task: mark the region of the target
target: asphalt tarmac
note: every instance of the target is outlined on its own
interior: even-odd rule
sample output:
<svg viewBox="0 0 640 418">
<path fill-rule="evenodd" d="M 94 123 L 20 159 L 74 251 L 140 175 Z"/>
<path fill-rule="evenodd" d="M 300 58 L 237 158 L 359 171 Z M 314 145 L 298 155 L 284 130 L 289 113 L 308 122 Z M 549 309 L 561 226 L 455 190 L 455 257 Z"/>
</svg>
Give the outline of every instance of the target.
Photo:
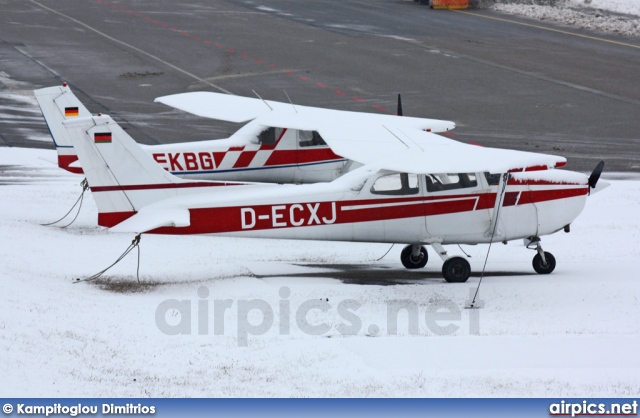
<svg viewBox="0 0 640 418">
<path fill-rule="evenodd" d="M 479 10 L 461 12 L 432 10 L 411 1 L 391 0 L 344 1 L 246 0 L 0 0 L 0 146 L 53 147 L 42 139 L 47 132 L 41 116 L 15 97 L 36 88 L 67 82 L 92 113 L 110 113 L 139 142 L 149 144 L 211 139 L 230 135 L 238 126 L 190 116 L 152 101 L 159 96 L 197 90 L 221 91 L 252 97 L 254 90 L 265 99 L 287 101 L 285 91 L 296 104 L 388 114 L 395 113 L 397 93 L 402 93 L 405 115 L 453 120 L 459 125 L 453 133 L 457 140 L 498 147 L 550 153 L 568 157 L 568 169 L 590 172 L 600 159 L 606 160 L 606 171 L 640 172 L 640 41 Z"/>
</svg>

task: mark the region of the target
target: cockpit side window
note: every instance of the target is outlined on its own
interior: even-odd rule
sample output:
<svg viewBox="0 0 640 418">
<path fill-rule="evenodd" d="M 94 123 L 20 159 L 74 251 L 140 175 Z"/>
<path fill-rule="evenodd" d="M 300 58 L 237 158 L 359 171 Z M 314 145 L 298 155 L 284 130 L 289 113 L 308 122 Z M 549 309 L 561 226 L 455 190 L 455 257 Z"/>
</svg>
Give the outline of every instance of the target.
<svg viewBox="0 0 640 418">
<path fill-rule="evenodd" d="M 324 140 L 317 131 L 304 131 L 300 130 L 298 133 L 299 146 L 304 147 L 323 146 L 327 145 Z"/>
<path fill-rule="evenodd" d="M 418 181 L 418 176 L 414 174 L 400 173 L 396 173 L 379 177 L 375 182 L 371 188 L 371 193 L 383 195 L 409 195 L 418 194 L 419 190 Z"/>
<path fill-rule="evenodd" d="M 259 143 L 265 145 L 274 145 L 278 139 L 282 134 L 283 128 L 278 128 L 270 127 L 261 132 L 258 136 Z"/>
<path fill-rule="evenodd" d="M 466 188 L 477 187 L 477 179 L 475 173 L 444 173 L 442 174 L 427 174 L 426 177 L 427 192 L 434 192 Z"/>
</svg>

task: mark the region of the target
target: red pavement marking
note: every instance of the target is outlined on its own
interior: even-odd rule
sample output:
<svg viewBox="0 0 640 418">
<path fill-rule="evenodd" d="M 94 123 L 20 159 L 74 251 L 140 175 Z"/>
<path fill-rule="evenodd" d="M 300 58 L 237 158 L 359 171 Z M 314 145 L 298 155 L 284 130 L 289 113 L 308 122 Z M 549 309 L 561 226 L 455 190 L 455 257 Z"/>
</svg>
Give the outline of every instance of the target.
<svg viewBox="0 0 640 418">
<path fill-rule="evenodd" d="M 111 5 L 111 9 L 119 10 L 135 16 L 137 17 L 143 17 L 144 20 L 153 22 L 155 24 L 159 24 L 164 28 L 169 28 L 169 25 L 165 23 L 161 23 L 146 16 L 142 16 L 138 13 L 134 13 L 132 10 L 127 10 L 123 7 L 119 7 L 115 5 Z M 201 38 L 195 35 L 191 35 L 185 31 L 181 31 L 175 28 L 170 28 L 172 31 L 177 32 L 185 36 L 189 36 L 195 40 L 201 40 Z M 379 105 L 372 105 L 373 108 L 382 111 L 387 111 L 387 109 Z M 328 88 L 326 84 L 319 82 L 314 83 L 317 87 L 324 88 Z M 358 97 L 352 97 L 352 100 L 362 103 L 366 101 Z M 265 64 L 265 61 L 255 58 L 252 60 L 258 64 Z M 341 90 L 335 89 L 333 92 L 340 95 L 345 95 L 346 93 Z M 109 2 L 102 0 L 97 0 L 97 2 L 107 6 L 110 6 Z M 310 79 L 304 76 L 299 76 L 298 78 L 303 81 L 309 81 Z M 224 49 L 224 46 L 218 43 L 215 43 L 216 48 Z M 293 75 L 293 71 L 285 70 L 284 73 L 288 75 Z M 269 68 L 276 69 L 279 67 L 273 64 L 269 64 Z M 250 56 L 244 53 L 239 55 L 244 58 L 250 58 Z M 447 133 L 442 134 L 455 138 L 457 137 L 453 134 Z M 232 53 L 236 53 L 235 49 L 227 49 L 227 52 Z M 208 40 L 204 40 L 205 43 L 211 46 L 212 42 Z"/>
</svg>

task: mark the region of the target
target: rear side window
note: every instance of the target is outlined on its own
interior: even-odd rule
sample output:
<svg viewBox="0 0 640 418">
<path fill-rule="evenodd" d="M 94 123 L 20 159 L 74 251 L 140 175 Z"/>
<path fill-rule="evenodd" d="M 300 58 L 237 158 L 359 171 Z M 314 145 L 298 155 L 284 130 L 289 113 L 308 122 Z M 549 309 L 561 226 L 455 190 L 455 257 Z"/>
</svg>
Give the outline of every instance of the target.
<svg viewBox="0 0 640 418">
<path fill-rule="evenodd" d="M 477 179 L 475 173 L 445 173 L 441 174 L 427 174 L 426 178 L 427 192 L 433 192 L 451 190 L 475 187 L 477 186 Z"/>
<path fill-rule="evenodd" d="M 326 145 L 326 143 L 317 131 L 298 131 L 299 147 L 305 147 L 322 146 Z"/>
<path fill-rule="evenodd" d="M 418 180 L 418 176 L 414 174 L 399 173 L 379 177 L 375 182 L 371 188 L 371 193 L 385 195 L 408 195 L 417 194 L 419 191 Z"/>
</svg>

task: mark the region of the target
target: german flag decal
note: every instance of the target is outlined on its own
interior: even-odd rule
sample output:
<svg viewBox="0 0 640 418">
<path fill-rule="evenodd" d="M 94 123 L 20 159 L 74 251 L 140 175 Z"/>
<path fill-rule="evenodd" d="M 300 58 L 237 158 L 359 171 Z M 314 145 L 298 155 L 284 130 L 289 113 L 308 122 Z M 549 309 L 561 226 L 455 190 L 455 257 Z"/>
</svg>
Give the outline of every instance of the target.
<svg viewBox="0 0 640 418">
<path fill-rule="evenodd" d="M 109 131 L 108 133 L 94 133 L 94 142 L 97 143 L 111 143 L 112 141 L 112 135 Z"/>
<path fill-rule="evenodd" d="M 65 107 L 65 117 L 74 117 L 79 116 L 79 111 L 78 107 Z"/>
</svg>

